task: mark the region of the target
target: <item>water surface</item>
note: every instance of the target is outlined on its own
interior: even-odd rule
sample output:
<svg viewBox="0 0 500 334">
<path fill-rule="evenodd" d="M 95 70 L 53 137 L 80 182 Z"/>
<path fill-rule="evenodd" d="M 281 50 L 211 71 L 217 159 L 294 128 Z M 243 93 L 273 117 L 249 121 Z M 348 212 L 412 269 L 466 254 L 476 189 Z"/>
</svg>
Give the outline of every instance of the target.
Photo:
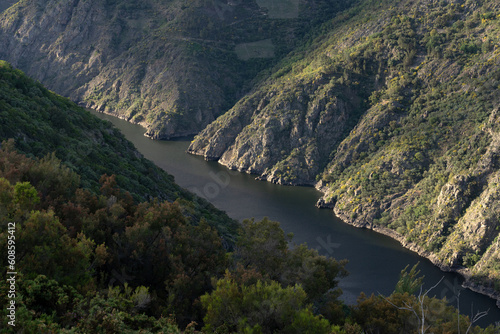
<svg viewBox="0 0 500 334">
<path fill-rule="evenodd" d="M 189 140 L 166 141 L 153 141 L 144 136 L 145 129 L 117 118 L 99 113 L 92 112 L 99 117 L 112 122 L 136 147 L 145 157 L 174 176 L 176 183 L 202 196 L 233 218 L 240 220 L 248 218 L 260 219 L 266 217 L 281 223 L 281 227 L 288 233 L 292 232 L 296 243 L 307 243 L 309 247 L 316 248 L 321 254 L 350 261 L 346 267 L 350 275 L 341 281 L 340 286 L 343 291 L 343 299 L 348 303 L 355 303 L 360 292 L 389 295 L 393 291 L 401 270 L 408 265 L 412 266 L 418 262 L 421 274 L 425 275 L 424 288 L 430 288 L 444 277 L 443 281 L 431 292 L 429 296 L 445 297 L 456 306 L 458 290 L 463 280 L 459 275 L 442 272 L 429 261 L 402 247 L 397 241 L 369 230 L 356 228 L 344 223 L 330 210 L 316 208 L 315 204 L 322 194 L 313 188 L 282 186 L 255 180 L 255 176 L 231 171 L 215 162 L 207 162 L 201 157 L 185 153 L 189 145 Z M 491 298 L 464 289 L 460 294 L 460 307 L 464 314 L 470 315 L 472 306 L 475 314 L 476 310 L 490 310 L 488 317 L 477 323 L 484 326 L 500 320 L 500 310 Z"/>
</svg>

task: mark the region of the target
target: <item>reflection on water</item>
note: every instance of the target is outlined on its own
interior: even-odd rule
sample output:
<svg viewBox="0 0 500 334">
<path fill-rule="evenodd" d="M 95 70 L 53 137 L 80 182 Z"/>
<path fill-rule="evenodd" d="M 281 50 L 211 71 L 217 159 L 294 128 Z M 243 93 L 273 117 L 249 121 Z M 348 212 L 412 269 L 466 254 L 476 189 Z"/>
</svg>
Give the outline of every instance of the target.
<svg viewBox="0 0 500 334">
<path fill-rule="evenodd" d="M 408 263 L 411 267 L 419 261 L 421 274 L 425 276 L 425 288 L 429 288 L 435 284 L 444 276 L 443 281 L 432 291 L 431 296 L 444 297 L 456 305 L 457 299 L 457 292 L 461 287 L 462 278 L 458 275 L 442 272 L 426 260 L 400 246 L 397 241 L 369 230 L 355 228 L 344 223 L 334 215 L 331 210 L 320 210 L 314 206 L 321 194 L 313 188 L 281 186 L 262 181 L 255 181 L 254 176 L 231 171 L 214 162 L 206 162 L 203 158 L 185 153 L 190 140 L 166 141 L 153 141 L 143 136 L 145 130 L 141 127 L 113 117 L 93 112 L 101 118 L 112 121 L 143 155 L 174 176 L 179 185 L 190 190 L 207 199 L 220 209 L 224 210 L 230 217 L 240 220 L 253 217 L 259 219 L 266 217 L 280 222 L 285 232 L 292 232 L 296 243 L 307 243 L 309 247 L 316 248 L 321 254 L 349 260 L 347 267 L 350 274 L 340 284 L 343 291 L 343 299 L 349 303 L 354 303 L 362 290 L 368 295 L 381 293 L 387 295 L 392 292 L 402 270 Z M 490 315 L 477 324 L 486 325 L 500 320 L 500 311 L 492 299 L 464 289 L 460 294 L 460 307 L 467 315 L 473 303 L 475 311 L 490 309 Z"/>
</svg>

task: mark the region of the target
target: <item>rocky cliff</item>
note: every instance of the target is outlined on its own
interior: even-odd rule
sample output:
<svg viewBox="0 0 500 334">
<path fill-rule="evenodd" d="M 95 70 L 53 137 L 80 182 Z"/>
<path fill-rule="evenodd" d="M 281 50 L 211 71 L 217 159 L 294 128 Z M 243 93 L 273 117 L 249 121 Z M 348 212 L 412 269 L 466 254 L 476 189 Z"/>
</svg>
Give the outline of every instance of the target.
<svg viewBox="0 0 500 334">
<path fill-rule="evenodd" d="M 257 178 L 288 185 L 313 184 L 325 193 L 317 206 L 332 208 L 344 221 L 360 227 L 371 228 L 400 240 L 403 245 L 427 257 L 443 269 L 461 272 L 467 279 L 467 284 L 496 298 L 500 296 L 500 260 L 497 246 L 500 230 L 498 199 L 499 193 L 498 116 L 500 104 L 500 5 L 494 1 L 443 1 L 439 2 L 407 1 L 363 2 L 329 22 L 324 34 L 295 52 L 279 64 L 272 75 L 262 81 L 227 113 L 216 120 L 197 136 L 188 150 L 237 170 L 257 174 Z"/>
<path fill-rule="evenodd" d="M 400 240 L 402 244 L 428 258 L 443 269 L 461 272 L 467 279 L 466 285 L 498 298 L 500 284 L 498 180 L 499 176 L 500 43 L 500 4 L 493 0 L 394 1 L 358 1 L 355 6 L 336 15 L 346 5 L 328 1 L 284 2 L 250 1 L 136 2 L 128 1 L 48 1 L 22 0 L 3 12 L 0 19 L 0 54 L 54 89 L 86 105 L 144 125 L 152 138 L 167 138 L 199 132 L 188 151 L 267 181 L 289 185 L 314 185 L 325 193 L 318 206 L 332 208 L 345 222 L 379 231 Z"/>
<path fill-rule="evenodd" d="M 282 184 L 313 184 L 315 178 L 324 166 L 333 148 L 337 146 L 352 124 L 356 122 L 358 115 L 352 111 L 360 110 L 363 101 L 351 87 L 339 85 L 328 75 L 319 75 L 318 80 L 314 82 L 303 80 L 295 81 L 271 79 L 262 84 L 267 87 L 265 92 L 259 91 L 245 98 L 229 112 L 202 131 L 189 148 L 189 152 L 204 155 L 206 159 L 216 160 L 232 169 L 259 174 L 261 179 Z M 339 91 L 345 92 L 344 97 L 337 96 Z"/>
<path fill-rule="evenodd" d="M 167 1 L 148 0 L 138 2 L 129 0 L 55 1 L 22 0 L 0 14 L 0 58 L 10 62 L 55 91 L 87 107 L 115 115 L 148 128 L 147 136 L 158 139 L 195 134 L 229 108 L 242 94 L 247 84 L 257 72 L 287 52 L 313 27 L 348 3 L 311 0 L 300 4 L 309 9 L 299 16 L 299 2 L 293 2 L 284 8 L 276 8 L 266 1 Z M 13 1 L 2 1 L 1 7 L 9 6 Z"/>
</svg>

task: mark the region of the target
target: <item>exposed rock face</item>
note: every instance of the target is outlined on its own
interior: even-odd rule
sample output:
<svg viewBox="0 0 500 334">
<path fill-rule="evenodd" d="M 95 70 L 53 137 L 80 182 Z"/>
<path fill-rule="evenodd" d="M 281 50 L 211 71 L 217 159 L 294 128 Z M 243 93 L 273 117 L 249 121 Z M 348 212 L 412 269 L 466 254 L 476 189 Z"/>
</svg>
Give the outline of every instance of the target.
<svg viewBox="0 0 500 334">
<path fill-rule="evenodd" d="M 0 43 L 4 46 L 0 52 L 0 58 L 7 60 L 56 91 L 88 107 L 148 126 L 148 136 L 155 138 L 166 138 L 194 133 L 213 120 L 222 110 L 224 103 L 223 87 L 218 82 L 218 76 L 224 76 L 230 86 L 235 84 L 235 77 L 222 72 L 217 73 L 204 57 L 199 57 L 195 63 L 193 53 L 190 49 L 194 41 L 184 40 L 180 34 L 168 33 L 173 29 L 176 19 L 182 21 L 182 10 L 177 6 L 164 6 L 149 1 L 137 3 L 132 2 L 116 5 L 106 1 L 75 1 L 55 1 L 39 2 L 33 1 L 21 1 L 4 13 L 0 19 Z M 190 68 L 186 68 L 188 63 L 195 64 Z"/>
<path fill-rule="evenodd" d="M 326 35 L 310 44 L 306 52 L 295 52 L 269 77 L 259 84 L 227 113 L 212 123 L 194 139 L 188 151 L 238 170 L 256 174 L 258 178 L 276 183 L 294 185 L 314 183 L 324 194 L 316 206 L 333 209 L 342 220 L 359 227 L 370 228 L 399 240 L 405 246 L 428 258 L 443 270 L 457 271 L 467 278 L 467 285 L 498 299 L 500 290 L 500 271 L 497 245 L 500 231 L 499 184 L 499 126 L 500 34 L 500 22 L 488 13 L 481 21 L 477 5 L 458 6 L 448 2 L 427 6 L 420 2 L 404 1 L 393 8 L 376 5 L 357 8 L 356 15 L 340 17 L 332 21 Z M 500 5 L 492 0 L 481 4 L 483 12 L 499 13 Z M 461 23 L 470 30 L 466 43 Z"/>
<path fill-rule="evenodd" d="M 192 142 L 189 151 L 237 170 L 256 174 L 259 179 L 287 185 L 314 185 L 325 193 L 318 206 L 331 208 L 346 222 L 390 235 L 444 269 L 458 271 L 467 277 L 469 286 L 481 286 L 493 296 L 500 291 L 500 269 L 498 262 L 499 217 L 500 95 L 500 4 L 494 0 L 457 4 L 453 2 L 400 1 L 396 5 L 383 2 L 360 2 L 358 7 L 335 17 L 321 28 L 322 34 L 302 45 L 276 65 L 269 75 L 261 74 L 250 92 L 233 105 L 243 86 L 261 66 L 248 60 L 257 55 L 274 57 L 281 47 L 310 29 L 295 29 L 300 16 L 290 20 L 289 13 L 302 13 L 293 6 L 282 18 L 271 9 L 261 8 L 257 2 L 194 2 L 189 6 L 180 0 L 163 3 L 150 0 L 143 2 L 82 1 L 74 0 L 64 2 L 25 0 L 3 12 L 0 21 L 0 55 L 58 91 L 88 106 L 148 126 L 148 135 L 155 139 L 195 133 L 210 123 Z M 314 13 L 335 7 L 330 2 L 307 1 Z M 240 69 L 251 66 L 250 74 Z"/>
<path fill-rule="evenodd" d="M 0 15 L 0 56 L 58 93 L 66 96 L 83 105 L 148 127 L 147 136 L 157 139 L 196 134 L 223 112 L 228 110 L 242 94 L 245 85 L 254 75 L 293 48 L 304 34 L 331 14 L 348 5 L 349 1 L 339 5 L 323 0 L 308 0 L 302 4 L 309 10 L 297 12 L 295 17 L 281 22 L 268 15 L 274 10 L 259 6 L 255 1 L 187 1 L 125 0 L 117 1 L 83 0 L 57 1 L 24 0 L 18 2 Z M 0 8 L 10 6 L 12 1 L 3 1 Z"/>
<path fill-rule="evenodd" d="M 207 159 L 216 160 L 232 169 L 261 175 L 259 178 L 279 184 L 310 185 L 314 184 L 316 176 L 324 166 L 330 154 L 346 133 L 347 128 L 356 121 L 356 114 L 352 111 L 359 110 L 361 103 L 359 96 L 345 87 L 339 87 L 335 85 L 336 78 L 324 76 L 321 80 L 324 84 L 307 81 L 299 85 L 292 86 L 285 82 L 276 83 L 274 88 L 263 95 L 257 92 L 240 102 L 229 112 L 210 125 L 196 137 L 189 149 L 190 153 L 202 155 Z M 339 91 L 346 92 L 342 98 L 335 95 Z M 272 83 L 266 81 L 265 86 Z"/>
</svg>

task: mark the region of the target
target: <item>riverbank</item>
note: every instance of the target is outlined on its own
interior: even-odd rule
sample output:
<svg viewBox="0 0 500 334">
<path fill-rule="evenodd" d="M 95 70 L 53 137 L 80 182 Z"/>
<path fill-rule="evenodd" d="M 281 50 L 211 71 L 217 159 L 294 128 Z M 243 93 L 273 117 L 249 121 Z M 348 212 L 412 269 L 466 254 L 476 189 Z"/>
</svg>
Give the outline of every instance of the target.
<svg viewBox="0 0 500 334">
<path fill-rule="evenodd" d="M 460 275 L 466 280 L 462 283 L 462 287 L 469 289 L 474 292 L 482 294 L 496 300 L 496 305 L 500 310 L 500 293 L 490 286 L 489 287 L 473 282 L 471 272 L 468 268 L 462 267 L 458 267 L 456 268 L 444 265 L 436 255 L 426 250 L 422 247 L 415 243 L 408 241 L 407 238 L 393 230 L 388 228 L 371 223 L 360 223 L 353 220 L 335 207 L 332 203 L 326 203 L 322 197 L 317 202 L 316 206 L 321 209 L 326 209 L 333 210 L 337 217 L 338 217 L 345 223 L 358 228 L 367 229 L 371 230 L 389 237 L 399 242 L 401 246 L 427 259 L 442 271 L 445 272 L 452 272 Z"/>
<path fill-rule="evenodd" d="M 419 262 L 420 275 L 425 276 L 424 287 L 430 287 L 444 277 L 443 283 L 435 290 L 440 298 L 446 297 L 452 304 L 455 299 L 455 288 L 460 288 L 463 279 L 457 274 L 443 272 L 430 262 L 404 247 L 395 239 L 373 230 L 357 228 L 343 221 L 334 214 L 333 210 L 319 210 L 314 206 L 323 194 L 313 187 L 286 187 L 268 182 L 256 181 L 254 175 L 232 171 L 214 161 L 206 161 L 201 157 L 185 153 L 191 141 L 160 141 L 152 140 L 144 136 L 144 128 L 117 118 L 99 113 L 94 113 L 99 117 L 110 121 L 115 124 L 129 140 L 133 142 L 139 152 L 175 177 L 176 183 L 208 200 L 215 206 L 224 211 L 232 218 L 240 220 L 253 217 L 257 220 L 267 216 L 271 220 L 280 222 L 286 233 L 293 233 L 295 244 L 306 243 L 322 255 L 349 260 L 347 267 L 350 275 L 341 281 L 342 299 L 348 304 L 355 304 L 360 293 L 389 295 L 393 291 L 401 270 L 408 265 L 412 266 Z M 490 316 L 482 319 L 481 326 L 486 326 L 500 319 L 500 312 L 493 299 L 464 288 L 460 296 L 461 305 L 474 305 L 475 309 L 485 310 L 490 309 Z"/>
</svg>

